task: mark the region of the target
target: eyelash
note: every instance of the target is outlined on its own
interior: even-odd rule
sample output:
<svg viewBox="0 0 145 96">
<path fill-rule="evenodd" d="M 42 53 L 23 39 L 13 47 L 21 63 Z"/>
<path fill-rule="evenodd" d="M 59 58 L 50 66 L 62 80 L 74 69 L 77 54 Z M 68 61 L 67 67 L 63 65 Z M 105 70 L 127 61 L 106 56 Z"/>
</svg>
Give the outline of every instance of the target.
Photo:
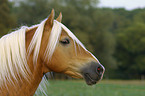
<svg viewBox="0 0 145 96">
<path fill-rule="evenodd" d="M 71 41 L 67 38 L 65 38 L 65 39 L 60 41 L 60 43 L 64 44 L 65 45 L 69 44 L 70 42 Z"/>
</svg>

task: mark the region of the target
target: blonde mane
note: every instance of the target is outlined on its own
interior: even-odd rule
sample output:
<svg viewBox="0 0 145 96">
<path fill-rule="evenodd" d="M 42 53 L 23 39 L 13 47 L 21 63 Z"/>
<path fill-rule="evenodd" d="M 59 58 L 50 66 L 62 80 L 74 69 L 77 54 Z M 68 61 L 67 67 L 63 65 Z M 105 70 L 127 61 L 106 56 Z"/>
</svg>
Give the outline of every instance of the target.
<svg viewBox="0 0 145 96">
<path fill-rule="evenodd" d="M 10 83 L 14 83 L 12 81 L 12 77 L 16 82 L 18 77 L 18 76 L 22 75 L 26 80 L 29 72 L 29 69 L 27 65 L 26 55 L 25 42 L 25 32 L 27 29 L 27 27 L 22 27 L 22 28 L 18 30 L 4 36 L 0 39 L 0 87 L 1 85 L 6 83 L 6 81 Z"/>
<path fill-rule="evenodd" d="M 40 24 L 30 27 L 20 27 L 22 28 L 18 30 L 4 36 L 0 39 L 0 87 L 2 84 L 6 84 L 6 82 L 12 83 L 13 85 L 13 81 L 17 81 L 18 78 L 22 78 L 19 76 L 23 76 L 24 79 L 28 80 L 29 74 L 31 74 L 31 73 L 27 64 L 27 60 L 32 51 L 33 50 L 34 50 L 33 59 L 34 66 L 36 64 L 40 49 L 41 42 L 43 33 L 44 26 L 46 21 L 46 18 L 45 20 L 40 23 Z M 51 58 L 54 52 L 58 42 L 59 38 L 61 34 L 61 30 L 64 29 L 66 32 L 74 41 L 75 42 L 87 51 L 87 50 L 84 46 L 70 30 L 65 26 L 61 23 L 55 20 L 54 19 L 54 24 L 52 28 L 52 29 L 47 46 L 44 56 L 45 59 L 49 61 Z M 38 27 L 33 36 L 27 51 L 26 53 L 25 39 L 26 31 L 34 27 Z"/>
</svg>

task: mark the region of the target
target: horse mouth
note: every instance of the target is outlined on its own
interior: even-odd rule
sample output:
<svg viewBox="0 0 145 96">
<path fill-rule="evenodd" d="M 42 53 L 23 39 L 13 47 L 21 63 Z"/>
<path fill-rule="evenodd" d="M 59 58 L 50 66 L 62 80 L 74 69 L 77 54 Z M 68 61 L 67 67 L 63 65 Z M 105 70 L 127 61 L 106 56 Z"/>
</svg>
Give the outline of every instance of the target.
<svg viewBox="0 0 145 96">
<path fill-rule="evenodd" d="M 99 80 L 99 79 L 96 80 L 91 77 L 88 73 L 84 74 L 83 76 L 85 80 L 88 85 L 92 85 L 96 84 Z"/>
</svg>

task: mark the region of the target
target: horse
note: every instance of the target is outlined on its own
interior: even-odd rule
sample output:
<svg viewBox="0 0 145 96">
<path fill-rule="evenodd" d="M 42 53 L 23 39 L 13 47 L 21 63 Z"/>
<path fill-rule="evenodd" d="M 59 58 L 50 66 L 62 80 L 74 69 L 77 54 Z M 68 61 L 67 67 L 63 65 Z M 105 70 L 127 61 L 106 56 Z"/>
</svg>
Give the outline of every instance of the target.
<svg viewBox="0 0 145 96">
<path fill-rule="evenodd" d="M 104 67 L 92 53 L 88 51 L 85 47 L 79 40 L 65 25 L 61 23 L 62 17 L 62 16 L 61 12 L 56 20 L 54 18 L 55 13 L 53 8 L 48 18 L 44 20 L 39 24 L 30 27 L 24 26 L 19 29 L 4 36 L 0 39 L 0 96 L 30 96 L 34 95 L 35 92 L 45 73 L 50 72 L 56 72 L 66 74 L 72 77 L 77 78 L 84 78 L 87 84 L 91 85 L 95 84 L 102 79 L 105 69 Z"/>
</svg>

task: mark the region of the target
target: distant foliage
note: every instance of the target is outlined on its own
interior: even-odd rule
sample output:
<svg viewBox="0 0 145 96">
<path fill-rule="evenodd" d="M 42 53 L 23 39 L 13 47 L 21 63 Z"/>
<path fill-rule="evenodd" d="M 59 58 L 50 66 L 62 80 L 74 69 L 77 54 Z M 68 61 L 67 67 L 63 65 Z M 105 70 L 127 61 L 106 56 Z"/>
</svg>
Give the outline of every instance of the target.
<svg viewBox="0 0 145 96">
<path fill-rule="evenodd" d="M 11 12 L 11 8 L 10 10 L 11 6 L 11 3 L 8 2 L 8 0 L 0 0 L 0 37 L 5 34 L 12 28 L 16 25 L 16 20 L 12 13 Z"/>
</svg>

